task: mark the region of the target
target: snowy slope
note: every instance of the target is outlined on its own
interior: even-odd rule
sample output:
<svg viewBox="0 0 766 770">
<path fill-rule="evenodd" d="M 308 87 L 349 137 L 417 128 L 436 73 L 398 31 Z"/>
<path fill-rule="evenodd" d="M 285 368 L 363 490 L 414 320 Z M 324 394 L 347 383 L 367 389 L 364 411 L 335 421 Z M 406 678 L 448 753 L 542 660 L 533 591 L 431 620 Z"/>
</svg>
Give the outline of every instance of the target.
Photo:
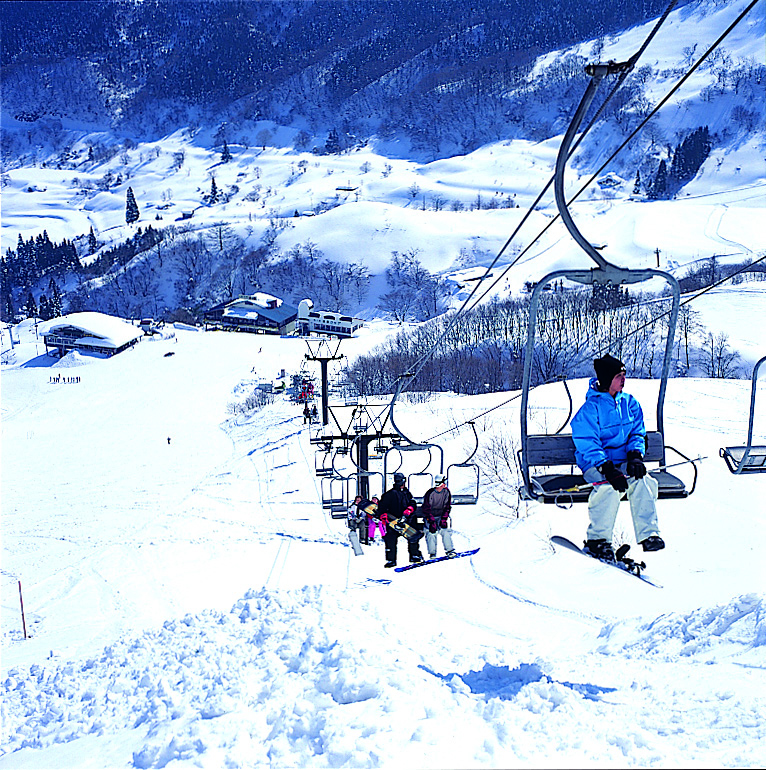
<svg viewBox="0 0 766 770">
<path fill-rule="evenodd" d="M 585 510 L 532 505 L 516 514 L 483 490 L 479 504 L 454 509 L 457 546 L 482 548 L 475 557 L 397 575 L 383 568 L 382 544 L 368 546 L 363 557 L 353 557 L 342 524 L 322 511 L 312 449 L 298 408 L 283 399 L 248 417 L 227 412 L 257 380 L 299 370 L 306 345 L 298 340 L 176 330 L 174 338 L 148 341 L 107 361 L 70 356 L 51 368 L 35 348 L 33 326 L 18 328 L 17 367 L 3 369 L 2 768 L 246 766 L 271 767 L 758 766 L 766 762 L 762 668 L 766 665 L 763 597 L 764 477 L 734 478 L 716 456 L 719 445 L 743 441 L 750 390 L 747 381 L 675 380 L 670 383 L 666 414 L 668 441 L 704 460 L 698 489 L 689 500 L 660 502 L 661 527 L 669 548 L 646 558 L 658 589 L 574 554 L 553 552 L 547 538 L 554 533 L 582 539 Z M 435 396 L 421 405 L 399 406 L 396 419 L 418 438 L 427 438 L 507 400 L 507 393 L 476 397 Z M 483 448 L 496 432 L 517 435 L 517 400 L 479 421 Z M 566 414 L 559 385 L 535 390 L 532 414 L 551 424 Z M 350 357 L 368 348 L 393 328 L 379 323 L 342 346 Z M 464 453 L 464 439 L 458 433 L 442 438 L 448 460 Z M 647 405 L 656 391 L 656 382 L 636 381 L 629 388 Z M 22 640 L 17 580 L 22 580 L 29 640 Z M 617 525 L 617 538 L 633 542 L 626 509 Z M 717 313 L 726 315 L 729 292 L 718 296 Z M 761 402 L 757 434 L 763 441 L 766 424 Z M 575 400 L 582 398 L 585 381 L 573 383 Z"/>
</svg>

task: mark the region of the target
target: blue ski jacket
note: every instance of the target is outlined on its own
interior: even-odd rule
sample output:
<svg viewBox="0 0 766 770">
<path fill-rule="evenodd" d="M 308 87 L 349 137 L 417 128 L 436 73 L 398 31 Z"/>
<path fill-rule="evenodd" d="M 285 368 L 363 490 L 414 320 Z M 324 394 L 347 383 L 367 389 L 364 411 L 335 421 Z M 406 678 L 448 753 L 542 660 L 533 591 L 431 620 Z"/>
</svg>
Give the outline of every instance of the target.
<svg viewBox="0 0 766 770">
<path fill-rule="evenodd" d="M 646 432 L 641 406 L 632 395 L 621 391 L 614 398 L 608 393 L 599 390 L 597 378 L 590 379 L 590 385 L 585 402 L 576 414 L 571 423 L 576 462 L 583 471 L 602 465 L 605 461 L 610 460 L 616 465 L 627 460 L 627 451 L 636 450 L 644 454 Z"/>
</svg>

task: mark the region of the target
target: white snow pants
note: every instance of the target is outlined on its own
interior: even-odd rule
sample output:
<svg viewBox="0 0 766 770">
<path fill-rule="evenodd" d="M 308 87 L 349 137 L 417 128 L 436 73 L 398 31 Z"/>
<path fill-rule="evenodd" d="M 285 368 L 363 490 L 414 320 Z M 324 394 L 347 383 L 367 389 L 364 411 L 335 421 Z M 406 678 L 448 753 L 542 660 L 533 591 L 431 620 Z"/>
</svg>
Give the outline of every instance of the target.
<svg viewBox="0 0 766 770">
<path fill-rule="evenodd" d="M 452 532 L 451 528 L 438 528 L 436 533 L 431 533 L 426 524 L 426 545 L 429 556 L 432 557 L 436 555 L 438 541 L 436 536 L 441 535 L 442 541 L 444 547 L 445 553 L 454 550 L 452 538 Z"/>
<path fill-rule="evenodd" d="M 653 535 L 659 535 L 658 523 L 655 503 L 658 492 L 658 482 L 648 474 L 641 479 L 628 477 L 629 484 L 627 493 L 637 544 Z M 614 526 L 622 495 L 607 482 L 595 485 L 588 499 L 588 508 L 590 521 L 587 533 L 587 540 L 603 539 L 611 543 Z M 598 482 L 604 478 L 596 469 L 590 469 L 583 475 L 586 481 L 595 482 L 594 474 L 599 477 Z"/>
</svg>

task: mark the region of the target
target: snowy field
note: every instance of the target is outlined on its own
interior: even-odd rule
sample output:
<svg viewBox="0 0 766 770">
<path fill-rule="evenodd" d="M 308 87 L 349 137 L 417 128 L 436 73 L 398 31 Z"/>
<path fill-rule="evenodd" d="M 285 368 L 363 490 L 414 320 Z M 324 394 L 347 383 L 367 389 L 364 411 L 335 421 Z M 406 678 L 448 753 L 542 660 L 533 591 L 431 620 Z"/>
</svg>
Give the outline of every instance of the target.
<svg viewBox="0 0 766 770">
<path fill-rule="evenodd" d="M 552 533 L 582 540 L 586 524 L 585 507 L 521 506 L 520 517 L 483 490 L 478 504 L 453 509 L 457 547 L 481 547 L 477 556 L 397 575 L 383 568 L 383 546 L 378 542 L 354 558 L 342 523 L 323 511 L 310 438 L 297 406 L 283 398 L 246 418 L 228 411 L 258 380 L 298 371 L 306 348 L 302 340 L 184 330 L 105 360 L 71 354 L 62 360 L 45 357 L 29 323 L 15 328 L 17 364 L 2 371 L 2 768 L 233 767 L 757 767 L 766 764 L 764 570 L 766 476 L 733 477 L 716 454 L 719 446 L 744 442 L 750 389 L 747 380 L 672 380 L 666 412 L 668 443 L 703 459 L 697 491 L 688 500 L 659 502 L 660 525 L 668 550 L 647 555 L 647 573 L 662 589 L 548 544 Z M 397 407 L 397 421 L 416 438 L 426 438 L 508 399 L 509 393 L 475 397 L 435 396 L 421 405 Z M 518 435 L 518 400 L 478 421 L 483 445 L 493 432 Z M 566 415 L 559 385 L 535 390 L 532 405 L 542 420 Z M 378 322 L 341 348 L 351 357 L 370 347 L 393 329 Z M 459 433 L 442 438 L 448 462 L 460 459 L 466 445 Z M 649 414 L 657 384 L 628 381 Z M 635 546 L 626 508 L 618 518 L 617 538 Z M 737 301 L 763 311 L 763 293 L 736 293 Z M 23 640 L 17 581 L 21 580 L 29 639 Z M 766 416 L 760 399 L 756 436 L 766 438 Z M 731 292 L 708 310 L 726 316 Z M 586 383 L 576 381 L 574 399 L 581 399 Z"/>
</svg>

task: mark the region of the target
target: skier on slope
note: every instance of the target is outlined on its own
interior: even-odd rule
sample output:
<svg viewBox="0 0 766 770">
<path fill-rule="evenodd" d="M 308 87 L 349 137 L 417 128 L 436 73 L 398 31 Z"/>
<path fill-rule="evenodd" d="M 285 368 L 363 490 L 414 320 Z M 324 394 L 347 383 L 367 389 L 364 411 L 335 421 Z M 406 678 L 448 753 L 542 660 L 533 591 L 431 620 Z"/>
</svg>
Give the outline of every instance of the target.
<svg viewBox="0 0 766 770">
<path fill-rule="evenodd" d="M 382 495 L 378 504 L 378 513 L 380 518 L 386 526 L 386 532 L 384 536 L 386 563 L 383 565 L 387 568 L 395 567 L 397 562 L 397 548 L 399 533 L 389 525 L 390 520 L 401 519 L 415 527 L 414 521 L 416 509 L 416 503 L 412 495 L 405 485 L 406 480 L 403 474 L 395 472 L 393 486 Z M 407 540 L 409 559 L 411 563 L 423 562 L 423 558 L 419 548 L 419 536 L 413 540 Z"/>
<path fill-rule="evenodd" d="M 425 535 L 427 548 L 430 560 L 436 557 L 438 540 L 437 534 L 441 536 L 446 555 L 451 556 L 455 554 L 450 525 L 451 493 L 446 484 L 446 476 L 437 473 L 434 477 L 434 486 L 425 493 L 422 509 L 426 531 Z"/>
<path fill-rule="evenodd" d="M 583 471 L 585 481 L 594 485 L 588 501 L 589 523 L 584 550 L 591 555 L 605 561 L 614 561 L 615 557 L 611 542 L 615 520 L 623 494 L 627 493 L 637 542 L 641 544 L 644 551 L 658 551 L 666 546 L 659 534 L 656 507 L 658 484 L 648 473 L 643 462 L 646 433 L 641 407 L 636 399 L 624 391 L 626 373 L 623 362 L 607 354 L 593 362 L 596 376 L 591 379 L 585 402 L 571 422 L 577 464 Z"/>
</svg>

